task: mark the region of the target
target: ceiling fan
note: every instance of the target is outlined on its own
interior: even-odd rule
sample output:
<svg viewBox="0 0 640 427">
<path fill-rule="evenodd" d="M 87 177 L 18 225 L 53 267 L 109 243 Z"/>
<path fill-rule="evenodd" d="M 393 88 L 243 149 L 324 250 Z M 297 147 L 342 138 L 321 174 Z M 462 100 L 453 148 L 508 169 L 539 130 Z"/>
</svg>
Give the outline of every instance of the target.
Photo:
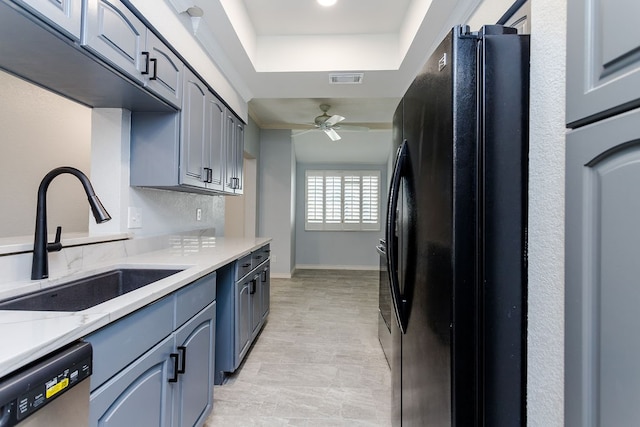
<svg viewBox="0 0 640 427">
<path fill-rule="evenodd" d="M 322 104 L 318 107 L 324 113 L 314 118 L 314 128 L 297 133 L 296 136 L 318 129 L 324 132 L 333 141 L 341 140 L 341 136 L 335 131 L 341 129 L 346 130 L 365 131 L 370 130 L 366 127 L 358 126 L 342 125 L 338 124 L 345 120 L 345 117 L 338 115 L 333 115 L 329 116 L 327 113 L 331 106 L 327 104 Z"/>
</svg>

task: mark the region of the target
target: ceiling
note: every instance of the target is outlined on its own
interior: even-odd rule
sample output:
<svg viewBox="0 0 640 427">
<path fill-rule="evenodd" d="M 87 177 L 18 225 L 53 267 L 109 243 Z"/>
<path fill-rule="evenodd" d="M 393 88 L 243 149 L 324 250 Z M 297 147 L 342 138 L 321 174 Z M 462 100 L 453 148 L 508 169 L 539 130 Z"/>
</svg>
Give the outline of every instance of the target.
<svg viewBox="0 0 640 427">
<path fill-rule="evenodd" d="M 321 113 L 319 105 L 324 103 L 332 106 L 328 113 L 344 116 L 343 124 L 364 126 L 373 130 L 390 129 L 393 113 L 403 93 L 437 44 L 453 25 L 466 21 L 481 0 L 338 0 L 336 5 L 328 8 L 318 5 L 315 0 L 167 0 L 183 17 L 185 25 L 191 24 L 186 10 L 194 4 L 203 10 L 203 14 L 194 35 L 242 98 L 248 103 L 250 116 L 261 129 L 304 129 L 313 127 L 313 119 Z M 362 84 L 330 84 L 329 73 L 363 73 Z M 353 154 L 339 153 L 340 144 L 333 143 L 328 149 L 343 161 L 348 161 Z M 354 133 L 337 130 L 345 141 Z M 323 133 L 313 131 L 313 135 L 328 139 Z"/>
</svg>

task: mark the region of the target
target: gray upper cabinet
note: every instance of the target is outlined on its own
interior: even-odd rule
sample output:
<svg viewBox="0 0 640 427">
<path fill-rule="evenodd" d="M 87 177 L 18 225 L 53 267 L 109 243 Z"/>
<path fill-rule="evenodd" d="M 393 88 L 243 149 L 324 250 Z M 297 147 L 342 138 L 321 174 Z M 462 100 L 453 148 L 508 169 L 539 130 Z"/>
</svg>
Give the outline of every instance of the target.
<svg viewBox="0 0 640 427">
<path fill-rule="evenodd" d="M 235 117 L 232 113 L 228 112 L 227 117 L 227 128 L 226 141 L 227 145 L 226 158 L 226 164 L 224 189 L 226 193 L 243 194 L 243 164 L 244 142 L 244 124 Z"/>
<path fill-rule="evenodd" d="M 569 132 L 567 136 L 566 164 L 565 329 L 565 425 L 569 427 L 594 426 L 636 426 L 640 416 L 638 401 L 640 394 L 640 372 L 637 361 L 640 350 L 638 311 L 640 266 L 639 259 L 640 228 L 638 224 L 640 211 L 640 108 Z"/>
<path fill-rule="evenodd" d="M 85 23 L 82 40 L 82 44 L 142 84 L 146 78 L 138 71 L 143 69 L 141 62 L 143 57 L 142 53 L 146 46 L 147 27 L 130 10 L 117 0 L 85 0 Z"/>
<path fill-rule="evenodd" d="M 100 56 L 135 80 L 178 108 L 181 106 L 183 62 L 154 33 L 123 4 L 116 0 L 86 0 L 85 13 L 85 23 L 82 40 L 82 44 L 92 51 Z"/>
<path fill-rule="evenodd" d="M 181 106 L 183 86 L 183 73 L 184 65 L 175 53 L 170 49 L 152 32 L 147 29 L 146 48 L 142 53 L 143 59 L 140 72 L 144 77 L 147 88 L 154 92 L 177 107 Z"/>
<path fill-rule="evenodd" d="M 13 0 L 17 3 L 26 7 L 39 17 L 51 24 L 63 33 L 78 42 L 81 36 L 81 22 L 82 0 Z"/>
<path fill-rule="evenodd" d="M 209 140 L 208 136 L 210 128 L 207 115 L 207 107 L 209 95 L 208 89 L 192 72 L 187 72 L 184 81 L 184 96 L 183 100 L 180 154 L 180 184 L 205 188 L 210 174 L 207 160 L 210 156 Z"/>
<path fill-rule="evenodd" d="M 225 168 L 225 152 L 227 147 L 225 143 L 225 121 L 227 110 L 223 103 L 211 93 L 208 98 L 207 112 L 210 129 L 208 137 L 209 139 L 209 149 L 210 157 L 206 160 L 211 170 L 209 180 L 207 187 L 216 191 L 224 191 L 223 187 Z"/>
<path fill-rule="evenodd" d="M 624 0 L 568 0 L 567 79 L 567 105 L 566 120 L 570 128 L 640 106 L 640 32 L 634 31 L 640 11 L 640 2 Z"/>
<path fill-rule="evenodd" d="M 180 113 L 171 114 L 159 113 L 134 113 L 132 117 L 130 185 L 152 187 L 207 194 L 217 193 L 236 194 L 242 191 L 242 155 L 244 143 L 243 123 L 212 93 L 202 80 L 186 66 L 183 73 L 182 109 Z"/>
<path fill-rule="evenodd" d="M 0 0 L 0 68 L 54 92 L 88 106 L 104 108 L 123 108 L 133 111 L 175 111 L 176 108 L 144 88 L 140 81 L 122 77 L 122 73 L 113 71 L 120 68 L 101 55 L 88 54 L 88 50 L 70 39 L 70 33 L 57 23 L 65 21 L 66 14 L 70 13 L 70 19 L 78 22 L 73 27 L 79 29 L 79 16 L 81 3 L 77 0 L 30 0 L 26 1 Z M 105 34 L 113 35 L 118 43 L 123 45 L 118 37 L 125 36 L 119 32 L 105 31 Z M 84 19 L 87 3 L 82 3 L 82 14 Z M 75 34 L 71 39 L 77 39 Z M 89 25 L 84 21 L 83 26 Z"/>
</svg>

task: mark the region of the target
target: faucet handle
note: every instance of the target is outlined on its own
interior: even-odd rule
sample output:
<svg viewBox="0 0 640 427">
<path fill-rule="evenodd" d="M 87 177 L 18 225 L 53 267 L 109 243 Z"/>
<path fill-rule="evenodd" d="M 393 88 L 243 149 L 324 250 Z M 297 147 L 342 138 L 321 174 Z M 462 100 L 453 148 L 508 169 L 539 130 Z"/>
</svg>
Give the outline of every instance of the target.
<svg viewBox="0 0 640 427">
<path fill-rule="evenodd" d="M 61 235 L 62 227 L 57 225 L 55 239 L 53 243 L 47 243 L 47 251 L 49 252 L 60 251 L 62 248 L 61 239 Z"/>
</svg>

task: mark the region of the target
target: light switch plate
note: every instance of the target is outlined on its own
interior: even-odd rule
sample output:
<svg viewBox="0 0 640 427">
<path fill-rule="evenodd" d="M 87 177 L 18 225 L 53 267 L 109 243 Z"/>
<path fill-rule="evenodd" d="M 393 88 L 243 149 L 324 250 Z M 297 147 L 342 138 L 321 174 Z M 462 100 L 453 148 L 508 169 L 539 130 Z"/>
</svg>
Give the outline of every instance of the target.
<svg viewBox="0 0 640 427">
<path fill-rule="evenodd" d="M 140 228 L 142 227 L 142 212 L 140 208 L 133 207 L 129 207 L 128 210 L 128 227 L 129 229 Z"/>
</svg>

